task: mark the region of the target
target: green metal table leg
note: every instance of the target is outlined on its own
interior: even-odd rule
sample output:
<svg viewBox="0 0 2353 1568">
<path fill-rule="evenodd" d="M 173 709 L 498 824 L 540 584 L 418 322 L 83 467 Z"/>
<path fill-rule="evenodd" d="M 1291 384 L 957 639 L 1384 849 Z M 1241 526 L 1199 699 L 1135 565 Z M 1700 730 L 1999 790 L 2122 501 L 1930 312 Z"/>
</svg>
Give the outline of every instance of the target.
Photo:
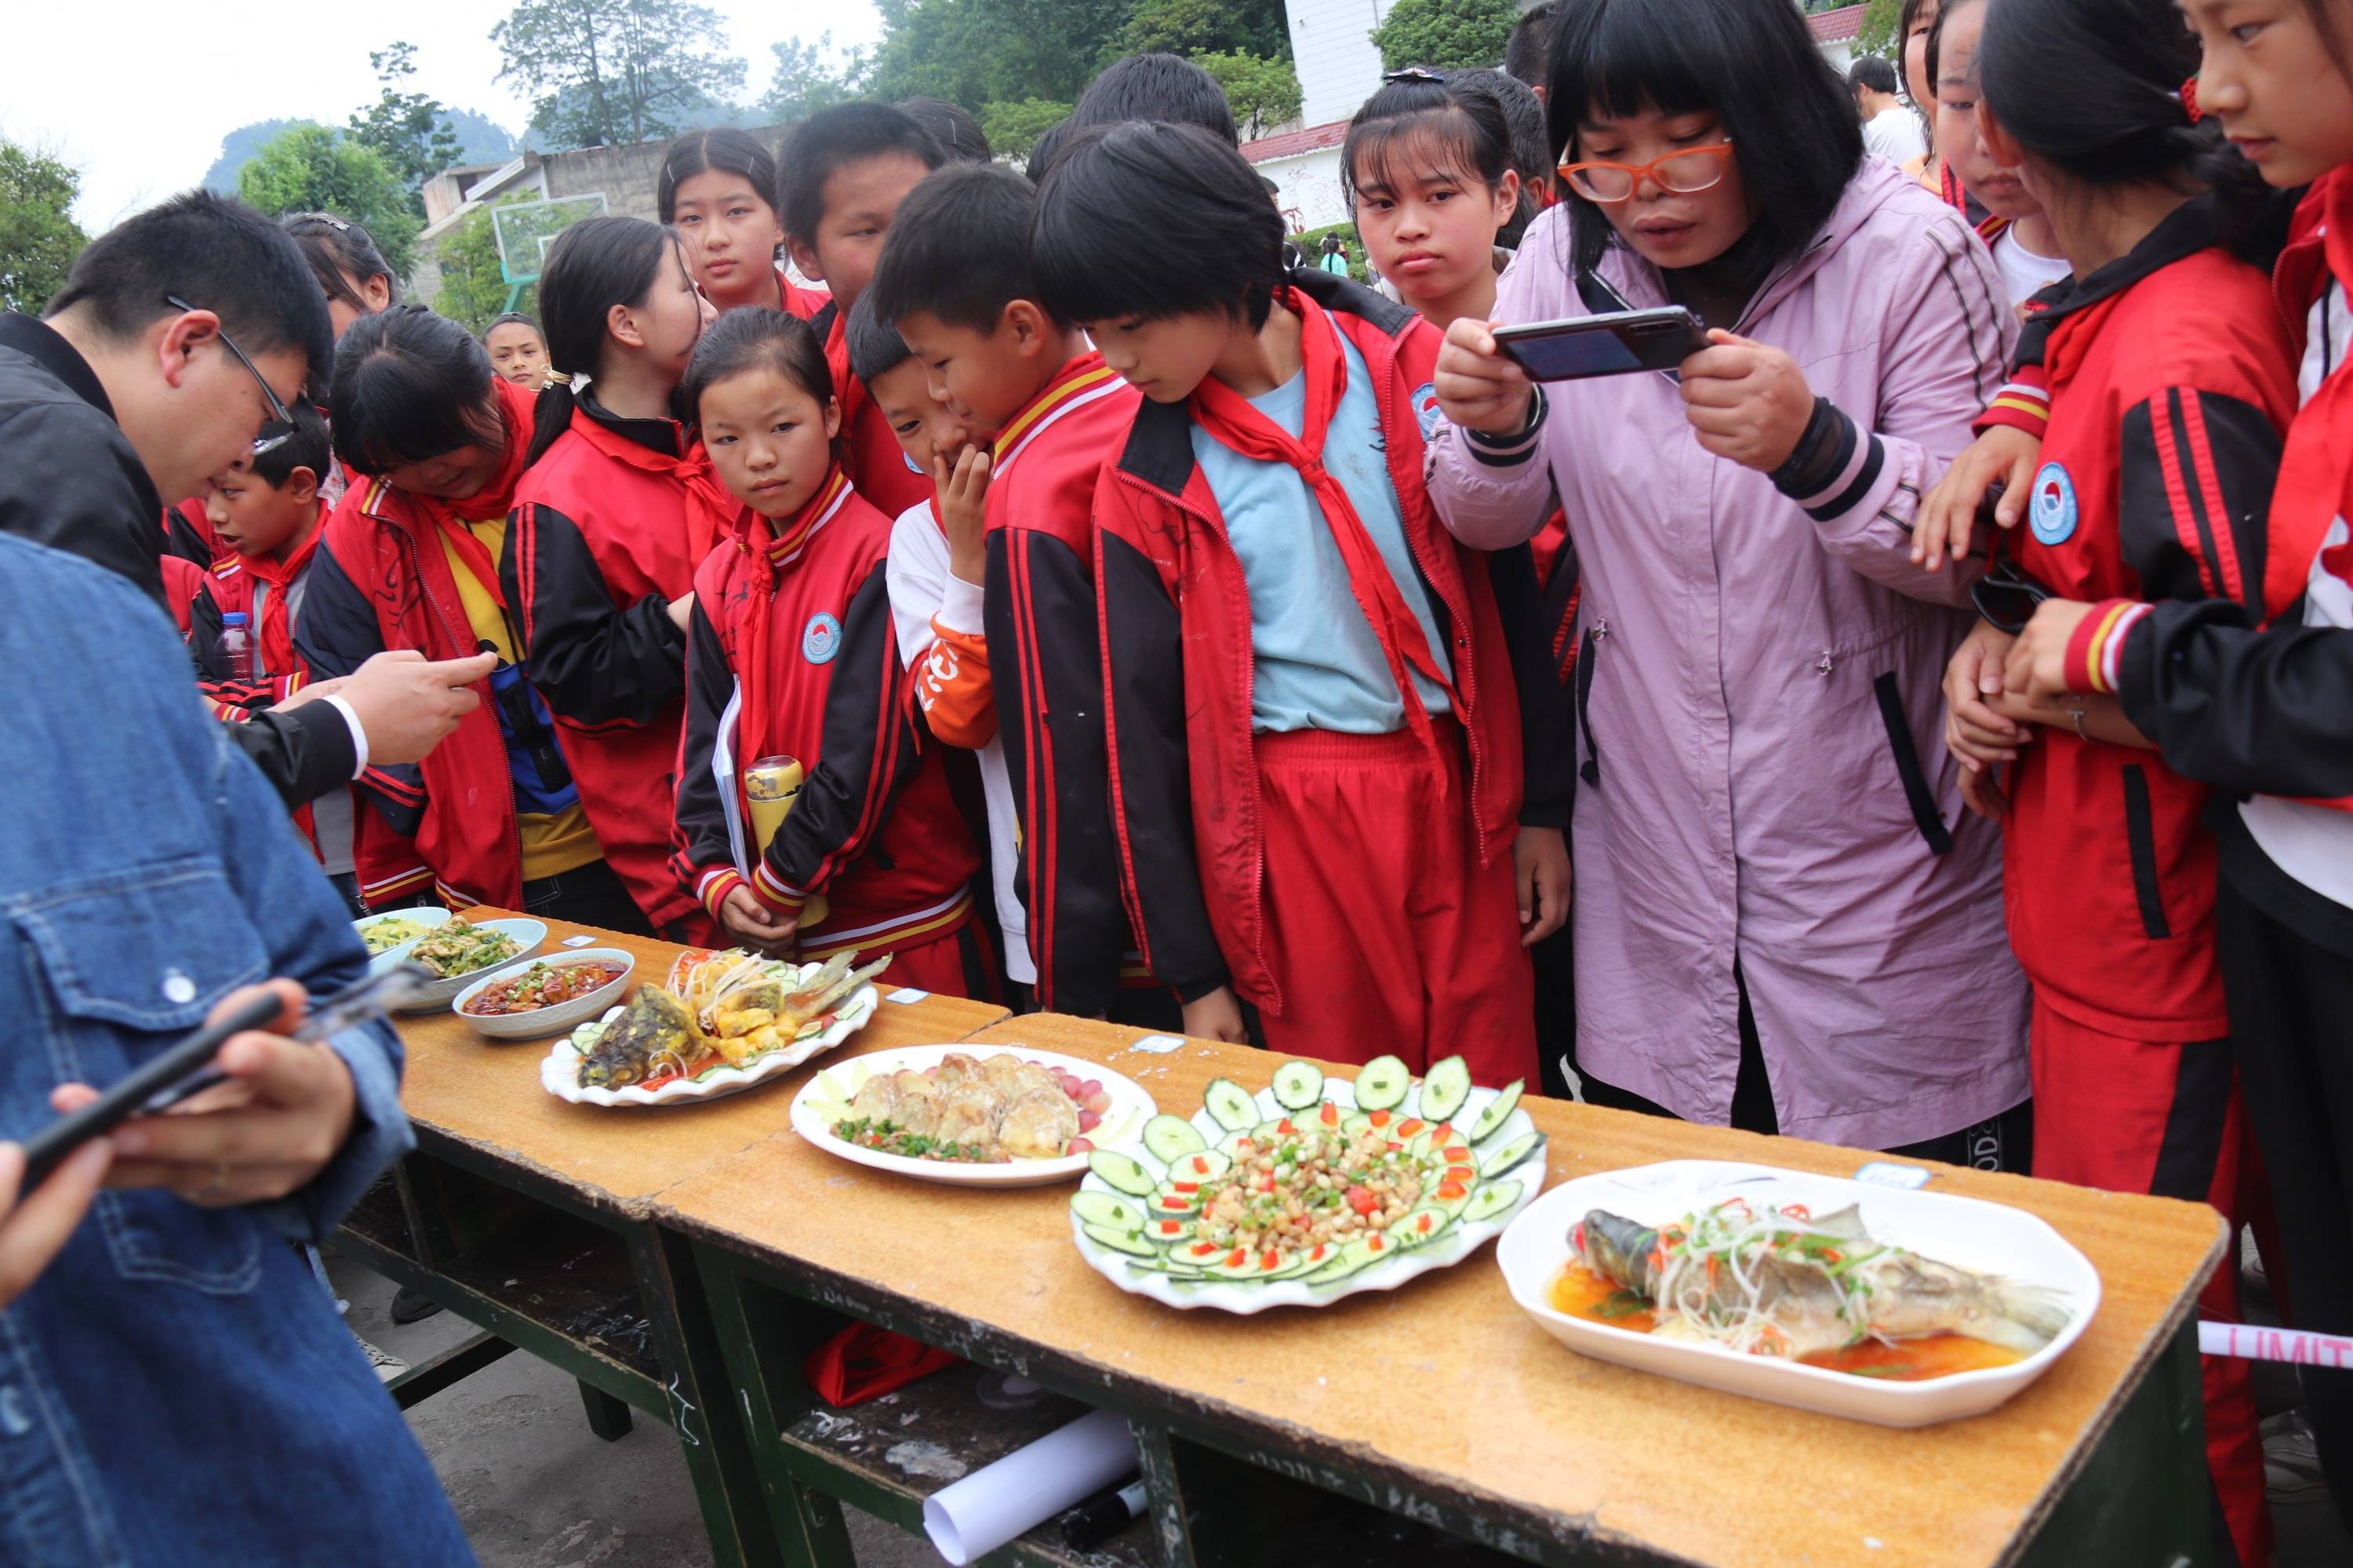
<svg viewBox="0 0 2353 1568">
<path fill-rule="evenodd" d="M 745 1431 L 777 1551 L 789 1568 L 855 1568 L 855 1559 L 839 1506 L 832 1498 L 801 1485 L 787 1462 L 781 1433 L 815 1403 L 800 1368 L 807 1347 L 797 1343 L 796 1326 L 813 1327 L 808 1319 L 787 1316 L 812 1313 L 817 1309 L 762 1294 L 755 1311 L 745 1295 L 745 1283 L 723 1252 L 698 1244 L 692 1247 L 711 1323 L 725 1362 L 726 1379 L 713 1378 L 712 1387 L 732 1386 Z"/>
<path fill-rule="evenodd" d="M 2076 1568 L 2094 1563 L 2108 1568 L 2210 1568 L 2215 1558 L 2215 1537 L 2204 1444 L 2204 1415 L 2195 1319 L 2187 1321 L 2062 1494 L 2051 1513 L 2014 1561 L 2019 1568 Z"/>
<path fill-rule="evenodd" d="M 721 1347 L 724 1330 L 714 1328 L 708 1298 L 686 1242 L 646 1222 L 628 1227 L 627 1238 L 644 1309 L 650 1320 L 656 1347 L 667 1373 L 671 1421 L 679 1437 L 719 1568 L 778 1568 L 799 1562 L 782 1551 L 753 1502 L 760 1478 L 745 1429 L 728 1403 L 729 1369 Z"/>
</svg>

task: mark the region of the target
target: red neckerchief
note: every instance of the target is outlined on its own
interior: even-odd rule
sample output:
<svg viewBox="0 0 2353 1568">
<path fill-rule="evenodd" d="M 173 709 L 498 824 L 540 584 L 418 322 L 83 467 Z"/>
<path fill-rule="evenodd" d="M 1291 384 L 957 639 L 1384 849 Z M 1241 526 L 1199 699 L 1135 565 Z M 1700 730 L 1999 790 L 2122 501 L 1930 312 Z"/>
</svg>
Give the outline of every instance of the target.
<svg viewBox="0 0 2353 1568">
<path fill-rule="evenodd" d="M 240 564 L 253 580 L 269 586 L 270 592 L 262 595 L 263 609 L 258 632 L 267 671 L 283 676 L 298 670 L 287 591 L 307 569 L 320 544 L 328 508 L 321 502 L 308 537 L 282 562 L 269 555 L 242 558 Z"/>
<path fill-rule="evenodd" d="M 1434 760 L 1438 758 L 1435 732 L 1408 668 L 1451 694 L 1451 683 L 1439 669 L 1423 633 L 1341 482 L 1324 468 L 1321 456 L 1329 425 L 1347 388 L 1348 361 L 1336 330 L 1321 306 L 1293 289 L 1289 305 L 1299 314 L 1306 396 L 1302 436 L 1294 438 L 1233 389 L 1212 377 L 1204 379 L 1190 397 L 1194 418 L 1214 439 L 1247 458 L 1289 465 L 1308 482 L 1340 549 L 1352 592 L 1376 635 L 1401 696 L 1408 726 Z"/>
<path fill-rule="evenodd" d="M 767 755 L 773 714 L 765 688 L 770 676 L 770 632 L 778 578 L 809 538 L 846 502 L 851 486 L 838 461 L 812 497 L 793 517 L 779 524 L 744 506 L 729 524 L 735 546 L 755 559 L 750 570 L 744 634 L 738 644 L 736 676 L 741 693 L 736 731 L 735 783 L 744 822 L 751 821 L 749 796 L 744 792 L 743 774 L 747 765 Z"/>
<path fill-rule="evenodd" d="M 840 440 L 845 449 L 850 440 L 850 432 L 866 402 L 867 391 L 851 373 L 846 340 L 846 309 L 835 309 L 823 349 L 839 403 Z"/>
<path fill-rule="evenodd" d="M 684 518 L 691 571 L 725 537 L 743 507 L 714 473 L 704 446 L 679 427 L 678 439 L 684 455 L 662 453 L 608 428 L 575 406 L 571 429 L 595 450 L 611 460 L 648 472 L 665 475 L 675 481 L 685 493 Z"/>
<path fill-rule="evenodd" d="M 421 515 L 431 522 L 484 590 L 503 611 L 508 605 L 495 557 L 468 525 L 469 519 L 504 519 L 512 509 L 514 493 L 523 472 L 532 436 L 535 394 L 494 376 L 491 385 L 499 402 L 504 435 L 504 451 L 501 466 L 489 483 L 475 495 L 458 502 L 402 493 Z"/>
<path fill-rule="evenodd" d="M 2270 604 L 2288 603 L 2305 589 L 2316 551 L 2337 516 L 2353 517 L 2353 377 L 2341 368 L 2327 377 L 2305 403 L 2289 427 L 2272 500 L 2265 596 Z M 2353 166 L 2339 165 L 2313 185 L 2297 207 L 2289 241 L 2274 270 L 2275 298 L 2291 330 L 2303 341 L 2312 308 L 2324 299 L 2332 281 L 2353 291 Z M 2333 574 L 2353 581 L 2353 546 L 2329 552 L 2322 565 Z"/>
</svg>

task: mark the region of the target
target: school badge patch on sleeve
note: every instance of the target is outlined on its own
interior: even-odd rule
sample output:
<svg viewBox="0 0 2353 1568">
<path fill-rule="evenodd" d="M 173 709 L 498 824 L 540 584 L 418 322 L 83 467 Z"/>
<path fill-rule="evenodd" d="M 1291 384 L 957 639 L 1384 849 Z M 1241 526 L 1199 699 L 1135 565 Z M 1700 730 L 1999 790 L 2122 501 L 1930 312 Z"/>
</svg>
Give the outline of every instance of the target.
<svg viewBox="0 0 2353 1568">
<path fill-rule="evenodd" d="M 1447 420 L 1440 408 L 1433 383 L 1425 383 L 1412 393 L 1410 406 L 1425 441 L 1435 440 Z"/>
<path fill-rule="evenodd" d="M 802 641 L 803 654 L 807 662 L 821 665 L 833 660 L 840 650 L 842 629 L 839 620 L 829 612 L 820 611 L 812 617 L 805 627 Z"/>
<path fill-rule="evenodd" d="M 2075 532 L 2078 517 L 2077 501 L 2070 475 L 2059 461 L 2046 461 L 2035 475 L 2030 503 L 2030 524 L 2035 539 L 2050 547 L 2065 542 Z"/>
</svg>

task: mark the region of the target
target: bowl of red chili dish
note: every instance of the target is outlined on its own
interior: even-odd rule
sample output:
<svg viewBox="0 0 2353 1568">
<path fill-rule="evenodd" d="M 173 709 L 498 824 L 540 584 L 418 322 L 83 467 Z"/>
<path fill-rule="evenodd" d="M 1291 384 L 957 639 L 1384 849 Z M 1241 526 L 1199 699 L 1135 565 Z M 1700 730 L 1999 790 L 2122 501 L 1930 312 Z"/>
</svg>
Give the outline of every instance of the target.
<svg viewBox="0 0 2353 1568">
<path fill-rule="evenodd" d="M 453 1010 L 480 1034 L 498 1039 L 532 1039 L 565 1033 L 620 1000 L 637 961 L 631 954 L 617 948 L 588 948 L 501 969 L 467 987 L 456 999 Z"/>
</svg>

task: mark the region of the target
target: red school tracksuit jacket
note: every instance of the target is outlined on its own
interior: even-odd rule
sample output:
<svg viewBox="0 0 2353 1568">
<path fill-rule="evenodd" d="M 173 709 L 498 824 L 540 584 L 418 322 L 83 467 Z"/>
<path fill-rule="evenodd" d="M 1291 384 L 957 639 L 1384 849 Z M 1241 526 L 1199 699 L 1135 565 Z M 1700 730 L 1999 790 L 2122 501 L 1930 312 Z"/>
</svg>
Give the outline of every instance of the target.
<svg viewBox="0 0 2353 1568">
<path fill-rule="evenodd" d="M 2265 605 L 2289 604 L 2259 636 L 2245 606 L 2221 600 L 2144 605 L 2121 599 L 2099 605 L 2071 641 L 2067 664 L 2076 690 L 2116 692 L 2130 715 L 2188 772 L 2253 798 L 2221 818 L 2221 859 L 2235 885 L 2279 919 L 2335 951 L 2353 953 L 2353 911 L 2315 888 L 2341 885 L 2353 837 L 2353 380 L 2340 369 L 2353 340 L 2353 167 L 2340 166 L 2314 184 L 2296 207 L 2288 244 L 2274 272 L 2277 312 L 2303 337 L 2303 405 L 2290 429 L 2271 507 L 2271 540 L 2263 565 Z M 2259 842 L 2247 823 L 2257 813 L 2293 831 Z"/>
<path fill-rule="evenodd" d="M 564 736 L 564 749 L 585 810 L 610 863 L 650 922 L 692 944 L 707 943 L 717 931 L 669 864 L 676 781 L 673 774 L 684 717 L 686 637 L 670 618 L 670 601 L 692 590 L 696 568 L 726 535 L 738 504 L 711 471 L 706 455 L 683 427 L 671 419 L 621 419 L 585 398 L 575 407 L 572 421 L 518 484 L 499 570 L 520 634 L 519 652 Z"/>
<path fill-rule="evenodd" d="M 457 504 L 415 496 L 370 477 L 350 485 L 326 523 L 296 634 L 297 648 L 315 677 L 347 675 L 376 651 L 414 649 L 434 661 L 471 656 L 478 645 L 442 542 L 443 528 L 462 529 L 459 519 L 503 517 L 511 511 L 532 431 L 534 394 L 494 376 L 491 383 L 505 426 L 505 464 L 480 494 Z M 491 682 L 476 685 L 480 704 L 419 765 L 369 765 L 360 782 L 376 810 L 359 812 L 354 849 L 363 899 L 374 906 L 431 887 L 450 907 L 520 906 L 523 884 L 514 785 Z M 493 562 L 486 588 L 503 598 Z"/>
<path fill-rule="evenodd" d="M 2013 947 L 2036 991 L 2031 1033 L 2037 1175 L 2115 1190 L 2152 1192 L 2236 1212 L 2242 1135 L 2214 933 L 2216 844 L 2203 820 L 2211 789 L 2176 772 L 2156 753 L 2044 726 L 2011 771 L 2005 835 L 2005 898 Z M 2278 609 L 2266 596 L 2267 514 L 2284 429 L 2295 409 L 2294 358 L 2262 273 L 2217 249 L 2211 204 L 2201 198 L 2179 210 L 2124 259 L 2042 296 L 2029 323 L 2051 409 L 2018 556 L 2023 571 L 2066 599 L 2226 603 L 2253 620 Z M 2262 1457 L 2244 1362 L 2209 1361 L 2204 1364 L 2209 1463 L 2241 1561 L 2263 1561 L 2268 1549 Z M 2236 1320 L 2235 1269 L 2225 1263 L 2201 1298 L 2211 1314 Z"/>
<path fill-rule="evenodd" d="M 1141 962 L 1123 898 L 1108 796 L 1092 518 L 1097 482 L 1106 460 L 1115 455 L 1143 399 L 1091 350 L 1070 360 L 998 435 L 986 503 L 984 626 L 999 734 L 1022 832 L 1017 885 L 1024 906 L 1039 1009 L 1087 1016 L 1107 1015 L 1124 991 L 1166 993 Z"/>
<path fill-rule="evenodd" d="M 1312 1016 L 1319 1005 L 1314 974 L 1280 973 L 1269 958 L 1270 828 L 1261 805 L 1261 738 L 1252 735 L 1250 599 L 1216 497 L 1194 459 L 1190 405 L 1145 405 L 1099 485 L 1097 509 L 1104 705 L 1123 886 L 1152 969 L 1190 1000 L 1226 983 L 1266 1013 Z M 1466 820 L 1452 839 L 1477 865 L 1432 873 L 1443 890 L 1508 862 L 1524 802 L 1524 718 L 1514 660 L 1543 640 L 1514 636 L 1499 615 L 1487 557 L 1457 544 L 1438 521 L 1421 481 L 1425 442 L 1437 417 L 1431 385 L 1440 335 L 1417 314 L 1342 279 L 1303 269 L 1293 273 L 1293 308 L 1325 321 L 1360 352 L 1377 391 L 1387 460 L 1416 567 L 1449 646 L 1451 696 L 1466 758 L 1441 809 Z M 1482 1083 L 1533 1074 L 1533 1011 L 1524 1006 L 1484 1054 L 1466 1049 Z M 1508 932 L 1495 952 L 1473 943 L 1465 962 L 1493 961 L 1495 994 L 1527 998 L 1526 959 Z M 1365 883 L 1363 899 L 1323 913 L 1333 923 L 1403 921 L 1404 890 Z M 1436 1038 L 1364 1044 L 1364 1053 L 1430 1049 Z M 1466 991 L 1487 990 L 1483 971 L 1462 976 Z M 1393 738 L 1344 735 L 1341 746 Z M 1324 874 L 1347 880 L 1349 868 L 1326 866 Z M 1400 810 L 1400 831 L 1419 831 Z"/>
<path fill-rule="evenodd" d="M 893 981 L 948 994 L 966 994 L 987 978 L 971 974 L 959 938 L 971 925 L 979 853 L 951 794 L 940 747 L 923 729 L 896 641 L 884 571 L 892 522 L 857 494 L 838 468 L 797 517 L 775 523 L 743 509 L 697 574 L 688 643 L 687 715 L 677 766 L 673 871 L 714 918 L 730 889 L 745 885 L 773 912 L 798 916 L 811 895 L 823 894 L 829 906 L 823 925 L 800 933 L 800 956 L 817 959 L 845 949 L 897 955 Z M 770 754 L 797 758 L 806 774 L 799 797 L 765 856 L 756 857 L 740 776 L 744 763 Z"/>
<path fill-rule="evenodd" d="M 849 370 L 846 334 L 846 313 L 836 301 L 828 299 L 807 320 L 822 343 L 839 406 L 843 464 L 860 496 L 892 520 L 933 497 L 934 486 L 930 476 L 915 470 L 899 444 L 886 417 Z"/>
</svg>

